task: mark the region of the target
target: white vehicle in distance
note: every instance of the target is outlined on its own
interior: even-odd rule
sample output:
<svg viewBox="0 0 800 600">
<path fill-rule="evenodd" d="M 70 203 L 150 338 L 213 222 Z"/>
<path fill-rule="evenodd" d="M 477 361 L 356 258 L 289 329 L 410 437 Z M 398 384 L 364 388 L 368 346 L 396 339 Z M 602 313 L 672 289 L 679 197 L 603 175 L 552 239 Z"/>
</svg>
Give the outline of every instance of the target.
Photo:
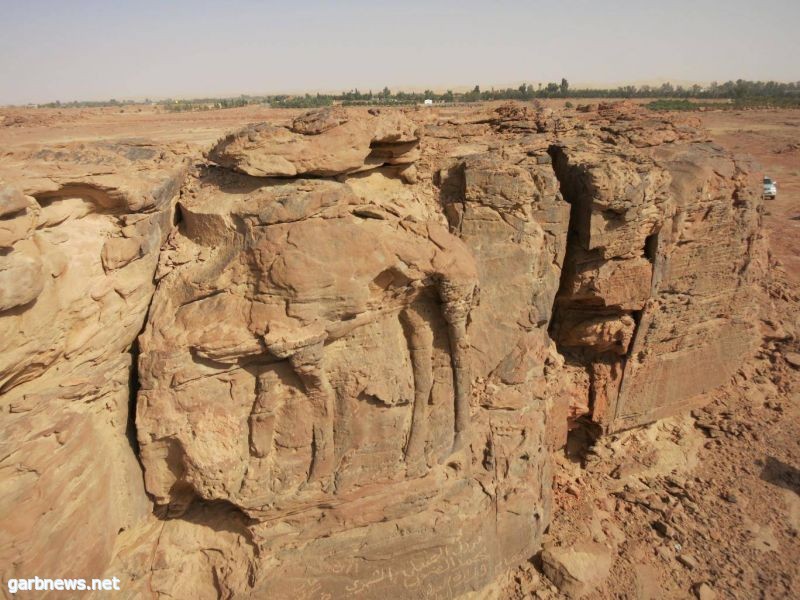
<svg viewBox="0 0 800 600">
<path fill-rule="evenodd" d="M 776 184 L 777 182 L 768 177 L 764 177 L 763 182 L 763 196 L 766 198 L 775 199 L 777 193 L 777 189 Z"/>
</svg>

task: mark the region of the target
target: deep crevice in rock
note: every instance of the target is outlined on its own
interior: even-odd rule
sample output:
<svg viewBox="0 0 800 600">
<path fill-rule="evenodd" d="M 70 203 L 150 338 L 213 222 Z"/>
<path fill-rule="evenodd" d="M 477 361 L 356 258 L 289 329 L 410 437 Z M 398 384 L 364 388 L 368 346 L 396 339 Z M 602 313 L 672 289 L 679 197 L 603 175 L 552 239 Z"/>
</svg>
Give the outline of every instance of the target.
<svg viewBox="0 0 800 600">
<path fill-rule="evenodd" d="M 138 392 L 140 388 L 138 369 L 139 347 L 139 337 L 144 329 L 144 324 L 142 328 L 131 346 L 130 352 L 131 356 L 131 363 L 129 381 L 128 415 L 126 427 L 126 435 L 129 444 L 142 470 L 144 470 L 140 457 L 140 452 L 135 421 Z"/>
<path fill-rule="evenodd" d="M 607 303 L 602 296 L 593 297 L 576 291 L 575 280 L 582 268 L 603 265 L 614 258 L 604 258 L 600 251 L 590 249 L 592 201 L 590 190 L 581 166 L 571 165 L 562 147 L 552 144 L 548 150 L 563 199 L 571 206 L 567 235 L 567 245 L 562 266 L 559 289 L 554 301 L 548 332 L 568 365 L 585 370 L 589 383 L 584 407 L 575 409 L 581 414 L 571 417 L 568 427 L 570 438 L 576 436 L 582 440 L 588 435 L 594 438 L 600 431 L 599 424 L 607 418 L 608 404 L 615 402 L 616 396 L 607 398 L 604 391 L 602 402 L 600 389 L 609 373 L 616 374 L 619 388 L 641 318 L 642 312 Z M 657 233 L 648 238 L 644 251 L 645 255 L 653 265 L 658 244 Z"/>
<path fill-rule="evenodd" d="M 141 458 L 136 421 L 138 394 L 141 388 L 139 377 L 140 338 L 143 334 L 147 326 L 157 285 L 156 276 L 153 272 L 154 284 L 153 292 L 149 299 L 141 326 L 129 350 L 131 357 L 131 364 L 128 385 L 129 390 L 127 419 L 125 435 L 144 477 L 145 468 Z M 179 202 L 176 202 L 171 221 L 173 228 L 178 227 L 182 221 L 182 214 L 179 208 Z M 159 250 L 159 255 L 163 251 L 163 246 Z"/>
</svg>

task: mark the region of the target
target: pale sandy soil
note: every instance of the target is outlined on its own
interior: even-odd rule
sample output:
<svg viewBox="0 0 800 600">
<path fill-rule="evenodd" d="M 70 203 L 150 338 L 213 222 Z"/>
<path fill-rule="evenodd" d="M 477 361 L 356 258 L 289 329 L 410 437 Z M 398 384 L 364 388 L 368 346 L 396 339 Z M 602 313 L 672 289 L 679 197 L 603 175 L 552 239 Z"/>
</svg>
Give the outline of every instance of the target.
<svg viewBox="0 0 800 600">
<path fill-rule="evenodd" d="M 170 113 L 155 107 L 139 107 L 88 109 L 0 109 L 0 117 L 6 117 L 0 124 L 0 147 L 8 147 L 33 143 L 49 144 L 76 141 L 108 140 L 125 138 L 140 137 L 164 143 L 182 142 L 204 146 L 211 144 L 227 131 L 248 123 L 262 121 L 282 122 L 303 111 L 253 106 L 241 108 L 198 112 Z"/>
<path fill-rule="evenodd" d="M 763 175 L 773 178 L 778 184 L 778 195 L 775 200 L 766 202 L 765 223 L 771 239 L 771 250 L 781 262 L 794 282 L 800 282 L 800 110 L 760 110 L 729 112 L 725 111 L 700 113 L 703 125 L 711 131 L 713 139 L 730 150 L 738 153 L 749 154 L 755 158 Z"/>
</svg>

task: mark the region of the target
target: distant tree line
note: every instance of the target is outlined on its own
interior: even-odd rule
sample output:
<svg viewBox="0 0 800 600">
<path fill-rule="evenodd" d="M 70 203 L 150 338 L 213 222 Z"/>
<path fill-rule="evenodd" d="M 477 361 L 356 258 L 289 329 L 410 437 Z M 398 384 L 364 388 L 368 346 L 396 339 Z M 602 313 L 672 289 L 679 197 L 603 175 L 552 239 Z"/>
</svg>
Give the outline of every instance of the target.
<svg viewBox="0 0 800 600">
<path fill-rule="evenodd" d="M 158 103 L 167 111 L 172 112 L 200 111 L 244 107 L 257 102 L 252 98 L 244 95 L 237 98 L 204 98 L 188 100 L 166 100 Z"/>
<path fill-rule="evenodd" d="M 135 104 L 131 101 L 119 101 L 115 99 L 103 101 L 77 101 L 65 102 L 63 103 L 59 101 L 43 104 L 36 105 L 41 108 L 86 108 L 109 107 L 126 106 L 124 105 Z"/>
<path fill-rule="evenodd" d="M 419 104 L 428 99 L 436 103 L 466 103 L 497 100 L 526 100 L 559 98 L 572 99 L 605 98 L 632 98 L 726 100 L 741 104 L 759 104 L 781 106 L 800 106 L 800 82 L 785 83 L 737 80 L 720 84 L 715 82 L 705 87 L 698 85 L 687 87 L 665 83 L 659 86 L 624 86 L 613 88 L 572 88 L 565 77 L 559 82 L 534 85 L 524 83 L 515 88 L 481 90 L 479 84 L 467 92 L 454 92 L 450 90 L 440 93 L 429 90 L 422 92 L 392 92 L 388 87 L 377 93 L 354 90 L 334 95 L 275 96 L 266 97 L 264 101 L 276 107 L 310 108 L 335 104 L 350 105 L 402 105 Z"/>
<path fill-rule="evenodd" d="M 714 82 L 706 86 L 695 85 L 687 87 L 665 83 L 659 86 L 622 86 L 614 88 L 572 88 L 565 77 L 559 82 L 535 85 L 524 83 L 515 88 L 482 90 L 477 84 L 468 92 L 447 91 L 439 93 L 429 90 L 422 92 L 393 91 L 386 87 L 377 92 L 362 92 L 356 89 L 337 94 L 270 95 L 258 96 L 241 95 L 235 98 L 202 98 L 183 100 L 163 99 L 157 104 L 169 112 L 196 111 L 235 108 L 254 104 L 290 108 L 313 108 L 340 104 L 346 106 L 371 105 L 387 106 L 422 104 L 426 99 L 438 103 L 467 103 L 496 100 L 527 100 L 556 98 L 575 99 L 602 98 L 648 98 L 666 100 L 666 103 L 653 103 L 655 109 L 667 110 L 670 105 L 679 109 L 688 110 L 700 105 L 686 101 L 690 99 L 710 101 L 728 101 L 723 105 L 752 106 L 777 106 L 800 107 L 800 82 L 787 83 L 738 80 L 721 83 Z M 99 107 L 145 104 L 151 104 L 150 99 L 140 102 L 111 100 L 104 102 L 92 101 L 44 104 L 39 106 L 50 108 Z M 684 101 L 670 103 L 669 100 Z"/>
</svg>

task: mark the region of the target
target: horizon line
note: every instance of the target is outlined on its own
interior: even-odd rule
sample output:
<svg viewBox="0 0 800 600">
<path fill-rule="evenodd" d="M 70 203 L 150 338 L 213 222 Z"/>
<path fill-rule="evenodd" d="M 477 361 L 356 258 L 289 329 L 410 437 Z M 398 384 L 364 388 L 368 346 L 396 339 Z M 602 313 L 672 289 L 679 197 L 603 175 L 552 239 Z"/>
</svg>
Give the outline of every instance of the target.
<svg viewBox="0 0 800 600">
<path fill-rule="evenodd" d="M 26 107 L 32 105 L 52 104 L 57 102 L 64 104 L 90 102 L 104 102 L 137 103 L 149 100 L 154 103 L 170 100 L 180 101 L 206 99 L 230 99 L 244 97 L 317 95 L 336 95 L 358 90 L 364 92 L 375 91 L 375 86 L 356 85 L 339 89 L 321 88 L 288 91 L 206 92 L 189 92 L 178 94 L 144 94 L 133 96 L 88 97 L 80 99 L 31 101 L 26 103 L 2 104 L 2 108 Z M 646 86 L 652 87 L 668 84 L 678 87 L 707 86 L 739 81 L 764 82 L 774 82 L 783 84 L 800 83 L 800 79 L 796 80 L 786 79 L 728 79 L 692 80 L 672 78 L 656 78 L 645 80 L 601 83 L 597 82 L 569 82 L 572 90 L 612 90 L 631 86 L 639 88 Z M 544 80 L 520 80 L 516 83 L 511 83 L 440 85 L 435 86 L 419 84 L 393 85 L 385 84 L 377 88 L 378 92 L 388 87 L 393 93 L 399 92 L 419 93 L 430 90 L 437 94 L 448 91 L 458 93 L 469 92 L 477 85 L 483 90 L 502 90 L 516 88 L 521 84 L 542 85 L 560 82 Z"/>
</svg>

